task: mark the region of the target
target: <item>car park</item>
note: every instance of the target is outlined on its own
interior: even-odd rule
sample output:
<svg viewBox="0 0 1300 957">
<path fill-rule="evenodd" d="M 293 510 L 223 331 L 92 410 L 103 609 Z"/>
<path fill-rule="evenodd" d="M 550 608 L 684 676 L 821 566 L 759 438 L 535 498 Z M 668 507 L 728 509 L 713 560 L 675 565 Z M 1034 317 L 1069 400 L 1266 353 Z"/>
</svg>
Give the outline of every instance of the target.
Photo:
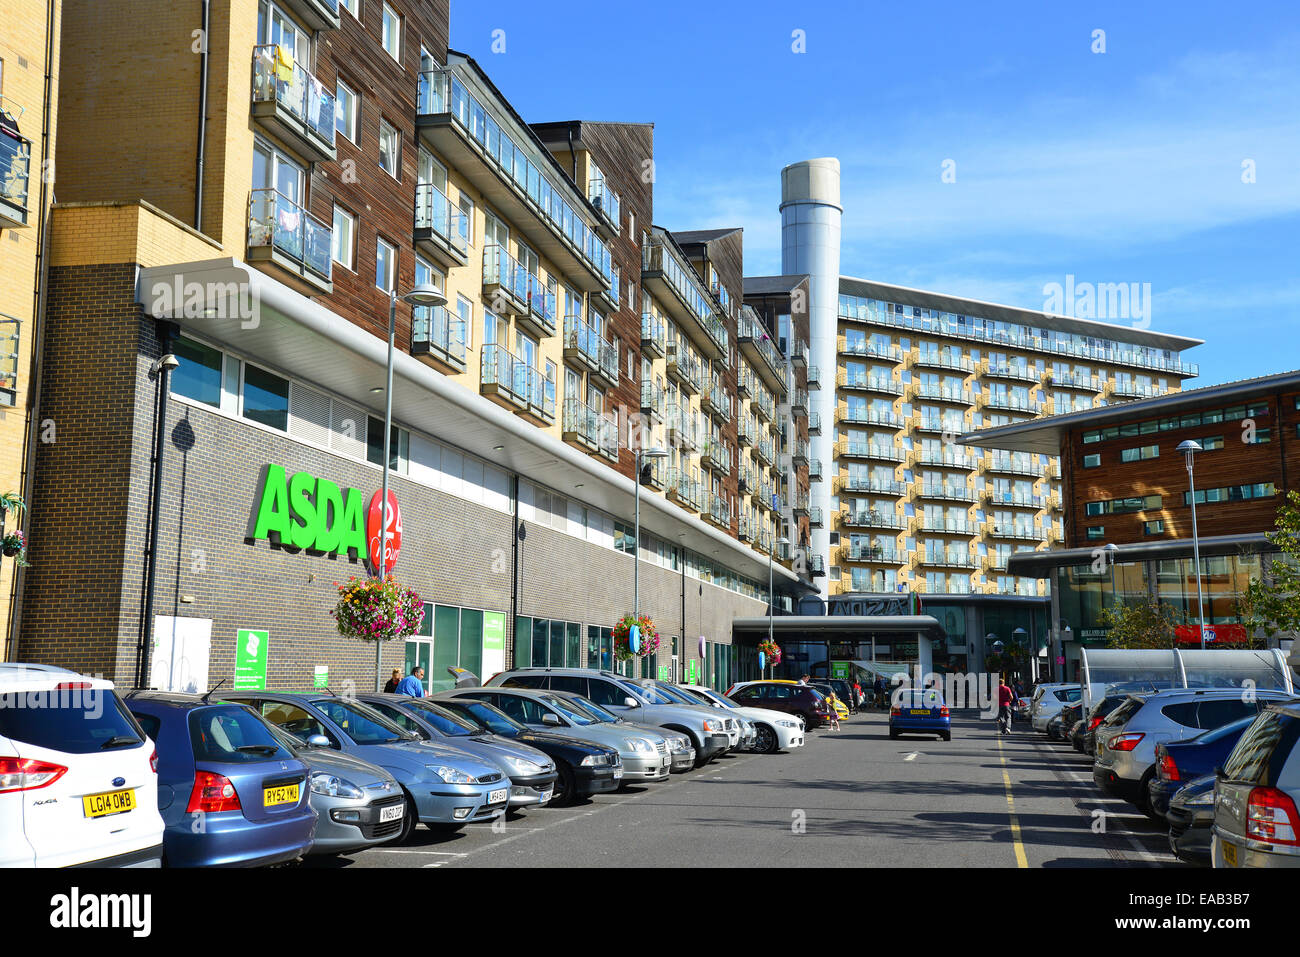
<svg viewBox="0 0 1300 957">
<path fill-rule="evenodd" d="M 405 843 L 417 821 L 436 831 L 456 830 L 472 822 L 490 821 L 506 813 L 511 782 L 496 766 L 489 765 L 459 749 L 422 741 L 363 704 L 327 692 L 303 693 L 251 691 L 230 693 L 226 699 L 248 705 L 264 719 L 308 741 L 348 753 L 384 768 L 396 778 L 402 789 L 405 803 L 398 843 Z"/>
<path fill-rule="evenodd" d="M 935 734 L 945 741 L 951 741 L 951 729 L 950 712 L 943 699 L 941 692 L 937 689 L 904 688 L 895 691 L 889 718 L 889 738 L 897 738 L 902 734 Z"/>
<path fill-rule="evenodd" d="M 1248 715 L 1216 729 L 1205 731 L 1185 740 L 1164 742 L 1156 746 L 1156 774 L 1148 785 L 1150 807 L 1156 815 L 1164 816 L 1171 798 L 1190 780 L 1212 774 L 1214 769 L 1222 765 L 1244 732 L 1254 720 L 1255 715 Z"/>
<path fill-rule="evenodd" d="M 1169 841 L 1171 850 L 1181 862 L 1207 867 L 1211 865 L 1211 840 L 1214 815 L 1215 775 L 1210 774 L 1185 783 L 1169 800 L 1165 815 L 1169 828 Z"/>
<path fill-rule="evenodd" d="M 1300 789 L 1300 705 L 1290 702 L 1268 705 L 1243 734 L 1217 775 L 1211 845 L 1212 864 L 1216 868 L 1300 868 L 1300 811 L 1296 810 Z"/>
<path fill-rule="evenodd" d="M 1168 689 L 1142 698 L 1132 698 L 1138 705 L 1117 708 L 1098 730 L 1093 775 L 1095 782 L 1103 791 L 1127 801 L 1148 814 L 1153 814 L 1149 802 L 1149 782 L 1155 776 L 1156 746 L 1163 742 L 1184 739 L 1258 712 L 1267 702 L 1291 699 L 1287 692 L 1261 689 L 1246 695 L 1234 688 Z"/>
<path fill-rule="evenodd" d="M 394 694 L 368 693 L 358 695 L 358 699 L 378 711 L 394 723 L 424 740 L 454 747 L 500 769 L 511 781 L 509 807 L 515 809 L 532 806 L 544 806 L 551 798 L 558 775 L 554 764 L 547 755 L 524 743 L 496 737 L 446 710 L 430 699 Z"/>
<path fill-rule="evenodd" d="M 158 809 L 157 756 L 154 744 L 108 681 L 56 667 L 10 663 L 0 664 L 0 867 L 126 866 L 158 866 L 163 855 L 164 824 Z"/>
<path fill-rule="evenodd" d="M 432 699 L 460 717 L 497 736 L 526 744 L 543 752 L 555 763 L 557 774 L 551 805 L 562 806 L 593 795 L 615 790 L 620 786 L 622 774 L 621 758 L 617 749 L 602 744 L 529 728 L 485 701 L 455 698 L 453 692 L 440 692 Z"/>
<path fill-rule="evenodd" d="M 680 685 L 680 689 L 696 696 L 701 702 L 716 708 L 735 711 L 755 724 L 756 734 L 754 749 L 764 754 L 804 746 L 804 730 L 799 720 L 783 711 L 758 707 L 747 707 L 705 686 L 699 685 Z"/>
<path fill-rule="evenodd" d="M 817 690 L 807 685 L 778 681 L 746 681 L 734 683 L 724 695 L 742 706 L 785 712 L 802 720 L 806 731 L 825 725 L 832 713 L 830 704 Z"/>
<path fill-rule="evenodd" d="M 1029 706 L 1029 715 L 1031 728 L 1036 731 L 1046 731 L 1048 722 L 1066 704 L 1078 701 L 1082 693 L 1080 685 L 1063 683 L 1043 683 L 1036 687 Z"/>
<path fill-rule="evenodd" d="M 663 728 L 632 722 L 601 707 L 581 696 L 570 692 L 550 692 L 575 708 L 602 723 L 611 723 L 625 729 L 639 732 L 654 741 L 658 749 L 658 739 L 662 738 L 670 756 L 670 773 L 682 773 L 694 769 L 696 756 L 689 739 L 683 734 Z"/>
<path fill-rule="evenodd" d="M 454 697 L 486 701 L 521 723 L 535 730 L 548 731 L 611 746 L 618 750 L 622 767 L 620 785 L 661 782 L 669 780 L 671 761 L 663 735 L 652 737 L 642 733 L 624 729 L 615 724 L 600 721 L 547 691 L 527 688 L 485 686 L 481 688 L 461 689 L 446 694 Z"/>
<path fill-rule="evenodd" d="M 138 722 L 154 738 L 158 756 L 158 805 L 164 821 L 164 861 L 169 867 L 251 867 L 289 862 L 307 854 L 312 847 L 317 815 L 310 803 L 310 767 L 277 737 L 259 716 L 240 704 L 210 701 L 206 696 L 161 692 L 142 692 L 129 696 L 126 703 Z"/>
<path fill-rule="evenodd" d="M 701 766 L 726 751 L 733 743 L 726 718 L 707 708 L 677 704 L 640 688 L 635 681 L 613 672 L 584 669 L 525 668 L 501 673 L 488 680 L 486 687 L 505 686 L 573 692 L 629 720 L 685 733 L 696 751 L 696 766 Z M 624 754 L 625 774 L 631 772 Z M 738 724 L 730 732 L 738 734 Z"/>
<path fill-rule="evenodd" d="M 686 694 L 669 683 L 650 679 L 641 679 L 635 683 L 653 704 L 674 704 L 686 706 L 694 710 L 703 709 L 712 710 L 692 696 Z M 744 720 L 738 716 L 726 714 L 723 717 L 725 732 L 728 738 L 728 748 L 721 753 L 743 749 L 748 741 L 752 743 L 753 736 L 752 728 L 746 729 Z"/>
<path fill-rule="evenodd" d="M 1115 709 L 1130 697 L 1128 693 L 1118 694 L 1108 692 L 1102 699 L 1096 700 L 1088 712 L 1082 728 L 1078 735 L 1076 747 L 1082 753 L 1092 756 L 1095 752 L 1095 742 L 1097 729 Z"/>
</svg>

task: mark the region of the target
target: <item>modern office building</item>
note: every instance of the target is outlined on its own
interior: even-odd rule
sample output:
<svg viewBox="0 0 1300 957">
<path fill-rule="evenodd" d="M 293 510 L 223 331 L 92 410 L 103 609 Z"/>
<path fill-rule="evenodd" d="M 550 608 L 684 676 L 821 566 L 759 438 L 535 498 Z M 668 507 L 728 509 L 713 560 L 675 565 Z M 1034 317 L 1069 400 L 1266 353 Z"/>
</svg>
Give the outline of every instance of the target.
<svg viewBox="0 0 1300 957">
<path fill-rule="evenodd" d="M 611 666 L 611 626 L 638 601 L 664 637 L 657 654 L 636 664 L 641 674 L 731 680 L 731 620 L 767 614 L 769 585 L 785 609 L 811 586 L 776 547 L 777 446 L 790 369 L 773 331 L 743 306 L 743 242 L 739 229 L 676 233 L 654 224 L 653 190 L 640 173 L 654 157 L 651 125 L 577 121 L 528 125 L 474 59 L 448 48 L 448 4 L 394 0 L 212 0 L 208 22 L 164 0 L 111 9 L 93 0 L 69 0 L 64 52 L 81 66 L 65 87 L 59 204 L 55 207 L 41 409 L 62 424 L 58 442 L 37 449 L 41 483 L 32 505 L 32 558 L 18 655 L 132 680 L 148 653 L 151 684 L 199 685 L 233 675 L 274 685 L 374 680 L 374 649 L 339 638 L 329 616 L 339 582 L 371 573 L 362 549 L 337 527 L 381 486 L 389 305 L 397 301 L 389 475 L 404 521 L 395 576 L 427 602 L 422 635 L 383 652 L 383 670 L 424 661 L 436 683 L 453 664 L 487 675 L 515 664 Z M 444 291 L 446 306 L 408 306 L 400 296 L 429 282 Z M 634 532 L 637 453 L 662 448 L 669 457 L 642 459 L 639 542 Z M 319 508 L 327 543 L 301 537 L 306 507 Z M 189 52 L 195 28 L 209 38 L 200 56 Z"/>
<path fill-rule="evenodd" d="M 1247 639 L 1239 602 L 1250 580 L 1269 576 L 1273 550 L 1265 535 L 1274 530 L 1278 508 L 1300 474 L 1300 372 L 1293 371 L 973 431 L 960 439 L 963 444 L 1013 453 L 1057 456 L 1063 467 L 1064 536 L 1059 548 L 1012 556 L 1011 572 L 1051 582 L 1054 645 L 1065 659 L 1066 675 L 1077 676 L 1080 647 L 1104 646 L 1109 636 L 1103 610 L 1154 598 L 1174 608 L 1181 623 L 1177 640 L 1192 646 L 1201 644 L 1201 606 L 1209 643 L 1238 644 Z M 1193 557 L 1192 486 L 1194 480 L 1201 569 L 1199 584 Z M 1199 444 L 1190 475 L 1179 445 L 1189 439 Z"/>
<path fill-rule="evenodd" d="M 54 198 L 51 159 L 55 150 L 58 103 L 58 72 L 61 0 L 0 0 L 0 165 L 0 494 L 11 493 L 30 501 L 33 489 L 33 416 L 40 323 L 49 238 L 49 209 Z M 0 556 L 0 645 L 8 658 L 18 623 L 18 595 L 24 575 L 17 554 Z M 28 517 L 21 508 L 0 509 L 0 534 L 29 533 Z M 46 423 L 45 438 L 50 440 L 59 423 Z"/>
</svg>

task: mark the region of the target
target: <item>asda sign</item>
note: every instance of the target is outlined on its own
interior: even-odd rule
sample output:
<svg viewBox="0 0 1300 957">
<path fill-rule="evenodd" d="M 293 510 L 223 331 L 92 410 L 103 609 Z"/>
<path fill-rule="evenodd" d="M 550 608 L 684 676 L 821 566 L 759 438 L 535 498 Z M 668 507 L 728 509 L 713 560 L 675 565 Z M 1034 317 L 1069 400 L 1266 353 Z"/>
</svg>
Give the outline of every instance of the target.
<svg viewBox="0 0 1300 957">
<path fill-rule="evenodd" d="M 304 471 L 288 476 L 283 465 L 269 464 L 253 521 L 252 540 L 275 540 L 284 545 L 326 553 L 364 557 L 377 569 L 381 518 L 380 493 L 375 491 L 367 507 L 360 489 L 341 489 L 337 484 Z M 391 573 L 401 542 L 401 517 L 396 495 L 390 490 L 387 514 L 388 522 L 386 571 Z"/>
</svg>

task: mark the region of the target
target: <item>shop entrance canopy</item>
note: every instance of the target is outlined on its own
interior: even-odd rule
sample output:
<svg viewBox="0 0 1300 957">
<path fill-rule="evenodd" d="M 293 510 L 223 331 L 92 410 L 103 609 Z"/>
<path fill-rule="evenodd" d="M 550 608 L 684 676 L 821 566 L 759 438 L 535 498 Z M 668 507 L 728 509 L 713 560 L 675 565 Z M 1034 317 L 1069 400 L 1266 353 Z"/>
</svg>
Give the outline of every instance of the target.
<svg viewBox="0 0 1300 957">
<path fill-rule="evenodd" d="M 1082 653 L 1082 687 L 1085 710 L 1108 690 L 1140 692 L 1158 691 L 1172 688 L 1227 687 L 1283 690 L 1294 693 L 1294 676 L 1282 652 L 1276 649 L 1257 650 L 1107 649 L 1084 649 Z"/>
</svg>

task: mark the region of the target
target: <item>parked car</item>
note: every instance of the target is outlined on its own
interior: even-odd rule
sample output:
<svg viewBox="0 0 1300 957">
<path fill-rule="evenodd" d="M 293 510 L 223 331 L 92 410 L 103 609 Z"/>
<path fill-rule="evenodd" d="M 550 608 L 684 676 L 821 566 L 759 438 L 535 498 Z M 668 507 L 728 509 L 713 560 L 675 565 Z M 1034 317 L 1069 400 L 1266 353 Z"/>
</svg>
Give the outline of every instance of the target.
<svg viewBox="0 0 1300 957">
<path fill-rule="evenodd" d="M 1300 867 L 1300 814 L 1296 803 L 1300 788 L 1300 707 L 1295 701 L 1268 705 L 1244 733 L 1226 760 L 1216 782 L 1211 854 L 1213 867 L 1286 868 Z"/>
<path fill-rule="evenodd" d="M 509 808 L 544 806 L 551 799 L 558 774 L 551 759 L 540 751 L 526 744 L 495 736 L 452 713 L 430 699 L 395 694 L 365 693 L 357 697 L 399 726 L 425 740 L 454 747 L 500 769 L 511 781 Z"/>
<path fill-rule="evenodd" d="M 819 692 L 834 707 L 837 717 L 841 720 L 847 720 L 849 713 L 848 707 L 838 693 L 833 684 L 824 680 L 809 681 L 809 685 Z"/>
<path fill-rule="evenodd" d="M 902 734 L 935 734 L 945 741 L 951 741 L 950 713 L 939 690 L 935 688 L 923 689 L 908 688 L 896 690 L 889 720 L 889 737 L 894 740 Z"/>
<path fill-rule="evenodd" d="M 1207 867 L 1211 865 L 1211 840 L 1214 817 L 1215 776 L 1210 774 L 1185 783 L 1169 800 L 1165 815 L 1169 828 L 1169 839 L 1171 850 L 1180 861 Z"/>
<path fill-rule="evenodd" d="M 1080 699 L 1082 692 L 1079 684 L 1055 683 L 1043 683 L 1036 687 L 1028 709 L 1032 730 L 1045 732 L 1050 719 L 1059 712 L 1064 705 L 1076 702 Z"/>
<path fill-rule="evenodd" d="M 762 753 L 771 753 L 803 746 L 804 742 L 803 727 L 799 720 L 780 710 L 745 706 L 703 685 L 679 685 L 680 689 L 694 695 L 705 704 L 721 709 L 735 711 L 754 723 L 756 731 L 756 737 L 753 749 Z"/>
<path fill-rule="evenodd" d="M 634 680 L 613 672 L 577 669 L 524 668 L 497 674 L 485 684 L 489 687 L 523 687 L 576 693 L 613 712 L 634 721 L 685 733 L 696 751 L 697 768 L 718 756 L 732 745 L 726 718 L 707 708 L 677 704 L 667 699 L 658 700 L 637 685 Z M 625 775 L 632 774 L 624 755 Z M 729 729 L 738 735 L 738 724 Z"/>
<path fill-rule="evenodd" d="M 784 712 L 802 720 L 805 730 L 815 729 L 827 722 L 831 714 L 830 704 L 820 692 L 810 686 L 786 682 L 764 681 L 747 681 L 733 684 L 724 695 L 744 707 L 751 707 Z"/>
<path fill-rule="evenodd" d="M 701 709 L 712 710 L 697 699 L 681 691 L 669 683 L 650 679 L 640 679 L 636 683 L 654 704 L 675 704 L 687 706 L 693 709 Z M 728 714 L 723 717 L 725 730 L 729 740 L 728 748 L 723 753 L 742 749 L 752 742 L 754 735 L 752 727 L 746 728 L 747 721 L 737 715 Z"/>
<path fill-rule="evenodd" d="M 1126 694 L 1109 694 L 1094 703 L 1088 713 L 1084 725 L 1077 738 L 1076 746 L 1082 753 L 1092 756 L 1095 752 L 1095 741 L 1097 729 L 1108 716 L 1130 696 Z"/>
<path fill-rule="evenodd" d="M 1213 774 L 1214 769 L 1222 765 L 1244 732 L 1256 718 L 1251 714 L 1218 728 L 1205 731 L 1185 740 L 1163 742 L 1156 746 L 1155 775 L 1148 784 L 1148 799 L 1153 812 L 1161 817 L 1165 816 L 1170 800 L 1190 780 Z"/>
<path fill-rule="evenodd" d="M 637 731 L 656 741 L 662 736 L 670 756 L 670 773 L 682 773 L 694 769 L 696 755 L 688 737 L 681 733 L 662 728 L 630 721 L 574 693 L 556 691 L 551 693 L 601 723 L 611 723 L 627 730 Z"/>
<path fill-rule="evenodd" d="M 851 683 L 843 679 L 829 678 L 819 679 L 812 683 L 828 685 L 834 692 L 836 696 L 847 708 L 850 713 L 858 713 L 858 703 Z"/>
<path fill-rule="evenodd" d="M 669 780 L 671 761 L 663 735 L 650 736 L 643 733 L 626 730 L 612 723 L 601 722 L 548 691 L 525 688 L 485 686 L 481 688 L 460 689 L 445 693 L 451 696 L 488 702 L 519 722 L 535 730 L 552 732 L 613 747 L 618 750 L 622 765 L 620 784 L 661 782 Z"/>
<path fill-rule="evenodd" d="M 1074 725 L 1082 708 L 1082 701 L 1076 702 L 1064 705 L 1048 722 L 1046 732 L 1050 740 L 1056 740 L 1068 742 L 1068 736 Z"/>
<path fill-rule="evenodd" d="M 1246 715 L 1257 713 L 1265 703 L 1291 699 L 1287 692 L 1260 689 L 1248 701 L 1240 689 L 1227 688 L 1168 689 L 1139 699 L 1136 708 L 1121 704 L 1098 729 L 1093 776 L 1098 786 L 1111 795 L 1121 798 L 1154 817 L 1149 802 L 1149 782 L 1155 775 L 1155 749 L 1159 743 L 1192 737 L 1202 731 L 1220 727 Z M 1121 720 L 1123 730 L 1114 730 Z"/>
<path fill-rule="evenodd" d="M 550 804 L 562 806 L 598 793 L 616 790 L 620 786 L 623 770 L 618 750 L 603 744 L 531 729 L 485 701 L 454 698 L 454 692 L 440 692 L 432 699 L 458 716 L 497 736 L 529 745 L 546 754 L 556 764 L 557 778 Z"/>
<path fill-rule="evenodd" d="M 158 756 L 158 803 L 164 822 L 164 861 L 169 867 L 253 867 L 289 862 L 307 854 L 312 847 L 317 815 L 310 803 L 309 766 L 273 734 L 264 721 L 243 705 L 209 700 L 206 696 L 165 692 L 138 692 L 127 697 L 128 708 L 155 742 Z"/>
<path fill-rule="evenodd" d="M 317 815 L 316 828 L 309 856 L 349 853 L 396 839 L 402 831 L 405 803 L 400 784 L 389 772 L 379 766 L 320 744 L 311 744 L 268 722 L 271 733 L 309 767 L 310 802 Z"/>
<path fill-rule="evenodd" d="M 401 785 L 405 804 L 397 843 L 406 842 L 417 821 L 436 831 L 456 830 L 469 823 L 493 820 L 506 812 L 512 782 L 497 767 L 485 763 L 462 750 L 420 740 L 364 704 L 325 692 L 301 693 L 250 691 L 229 693 L 226 699 L 248 705 L 266 720 L 311 743 L 333 748 L 375 764 L 390 772 Z"/>
<path fill-rule="evenodd" d="M 58 867 L 89 864 L 100 867 L 158 867 L 163 855 L 163 821 L 158 810 L 157 757 L 154 743 L 130 713 L 110 681 L 55 667 L 8 663 L 0 664 L 0 867 Z M 40 707 L 22 707 L 35 701 Z"/>
</svg>

